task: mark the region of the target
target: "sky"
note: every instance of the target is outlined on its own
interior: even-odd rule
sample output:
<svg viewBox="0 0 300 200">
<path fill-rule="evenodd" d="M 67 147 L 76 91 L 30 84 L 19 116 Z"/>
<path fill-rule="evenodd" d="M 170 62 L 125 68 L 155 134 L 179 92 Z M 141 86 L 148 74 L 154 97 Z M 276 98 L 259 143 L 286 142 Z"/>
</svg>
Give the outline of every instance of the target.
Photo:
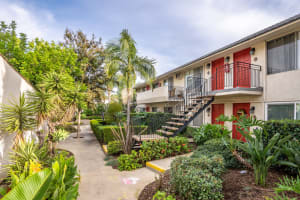
<svg viewBox="0 0 300 200">
<path fill-rule="evenodd" d="M 300 13 L 300 5 L 299 0 L 71 0 L 0 0 L 0 20 L 8 23 L 12 20 L 17 21 L 17 31 L 26 33 L 30 39 L 37 37 L 50 41 L 63 41 L 64 30 L 68 28 L 75 31 L 80 29 L 89 36 L 93 34 L 98 38 L 102 38 L 102 43 L 118 38 L 123 28 L 127 28 L 137 43 L 139 54 L 156 60 L 155 67 L 159 75 L 241 38 L 294 15 Z"/>
</svg>

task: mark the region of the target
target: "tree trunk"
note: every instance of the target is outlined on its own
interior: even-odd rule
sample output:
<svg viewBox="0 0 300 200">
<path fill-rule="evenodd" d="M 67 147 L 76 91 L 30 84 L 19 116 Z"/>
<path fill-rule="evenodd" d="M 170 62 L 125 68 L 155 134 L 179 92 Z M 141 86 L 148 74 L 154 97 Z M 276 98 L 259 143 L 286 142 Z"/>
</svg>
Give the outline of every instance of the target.
<svg viewBox="0 0 300 200">
<path fill-rule="evenodd" d="M 79 138 L 80 130 L 81 117 L 81 113 L 79 109 L 78 108 L 77 122 L 77 140 Z"/>
<path fill-rule="evenodd" d="M 248 163 L 244 158 L 243 159 L 235 149 L 232 153 L 240 163 L 241 163 L 249 169 L 253 170 L 253 168 L 250 163 Z"/>
<path fill-rule="evenodd" d="M 109 89 L 107 90 L 108 94 L 108 103 L 112 102 L 111 101 L 111 90 Z"/>
<path fill-rule="evenodd" d="M 126 152 L 124 153 L 129 154 L 130 154 L 131 150 L 131 141 L 132 139 L 130 125 L 130 103 L 129 88 L 127 88 L 127 125 L 126 129 L 127 127 L 126 133 L 127 131 L 126 138 Z"/>
</svg>

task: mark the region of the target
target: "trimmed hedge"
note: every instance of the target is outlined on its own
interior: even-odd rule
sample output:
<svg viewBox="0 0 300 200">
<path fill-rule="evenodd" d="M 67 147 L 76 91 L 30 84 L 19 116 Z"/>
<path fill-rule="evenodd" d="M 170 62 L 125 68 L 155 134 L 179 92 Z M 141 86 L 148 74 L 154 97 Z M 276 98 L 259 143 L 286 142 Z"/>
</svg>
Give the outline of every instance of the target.
<svg viewBox="0 0 300 200">
<path fill-rule="evenodd" d="M 269 143 L 268 142 L 276 133 L 280 133 L 280 134 L 282 138 L 289 135 L 293 135 L 299 142 L 300 140 L 300 120 L 273 120 L 269 121 L 266 121 L 264 124 L 264 129 L 266 132 L 266 136 L 265 134 L 264 139 L 265 143 Z"/>
<path fill-rule="evenodd" d="M 214 200 L 219 200 L 223 199 L 222 188 L 222 181 L 221 176 L 224 171 L 224 161 L 221 155 L 216 155 L 211 157 L 203 155 L 202 157 L 196 158 L 180 157 L 175 159 L 171 164 L 171 184 L 177 193 L 184 199 L 188 199 L 207 200 L 207 199 Z"/>
<path fill-rule="evenodd" d="M 122 152 L 122 145 L 120 141 L 112 141 L 108 142 L 107 148 L 109 156 L 110 155 L 114 155 L 119 153 Z"/>
<path fill-rule="evenodd" d="M 112 132 L 112 129 L 116 129 L 119 130 L 119 126 L 115 125 L 100 125 L 102 124 L 98 122 L 99 125 L 97 126 L 94 125 L 94 129 L 92 128 L 95 135 L 99 142 L 100 141 L 102 143 L 107 144 L 111 141 L 113 141 L 115 140 L 114 136 Z M 135 128 L 145 128 L 148 126 L 142 125 L 140 126 L 135 126 Z M 125 133 L 125 129 L 123 128 L 122 127 L 123 133 Z M 96 123 L 95 121 L 94 123 Z"/>
</svg>

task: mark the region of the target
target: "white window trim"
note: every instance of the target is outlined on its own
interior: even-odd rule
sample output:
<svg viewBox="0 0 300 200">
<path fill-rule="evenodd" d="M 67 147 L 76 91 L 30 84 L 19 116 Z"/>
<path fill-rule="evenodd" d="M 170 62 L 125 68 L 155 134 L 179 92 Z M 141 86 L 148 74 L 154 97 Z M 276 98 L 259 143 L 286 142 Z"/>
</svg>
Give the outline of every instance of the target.
<svg viewBox="0 0 300 200">
<path fill-rule="evenodd" d="M 296 120 L 297 106 L 297 104 L 300 104 L 300 101 L 293 101 L 291 102 L 274 102 L 266 103 L 265 106 L 265 121 L 269 120 L 268 119 L 268 105 L 279 105 L 290 104 L 294 104 L 294 120 Z"/>
</svg>

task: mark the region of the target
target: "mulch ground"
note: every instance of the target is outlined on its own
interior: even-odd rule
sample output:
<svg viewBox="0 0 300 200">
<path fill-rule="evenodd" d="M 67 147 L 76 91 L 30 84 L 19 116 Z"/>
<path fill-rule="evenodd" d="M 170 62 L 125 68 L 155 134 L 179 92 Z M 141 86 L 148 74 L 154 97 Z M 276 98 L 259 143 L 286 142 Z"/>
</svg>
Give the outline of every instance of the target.
<svg viewBox="0 0 300 200">
<path fill-rule="evenodd" d="M 223 182 L 223 192 L 225 200 L 265 200 L 265 197 L 271 197 L 275 194 L 273 189 L 279 181 L 279 179 L 283 177 L 283 175 L 275 171 L 270 171 L 268 174 L 266 187 L 256 186 L 254 180 L 254 176 L 253 172 L 249 171 L 245 174 L 240 173 L 241 170 L 229 170 L 222 176 Z M 169 181 L 170 183 L 170 175 L 168 170 L 161 178 L 147 185 L 140 194 L 139 200 L 152 200 L 153 195 L 159 190 L 164 191 L 168 194 L 171 194 L 176 197 L 176 200 L 185 200 L 177 195 L 175 193 L 170 186 Z M 285 193 L 289 198 L 293 197 L 300 200 L 300 195 L 293 193 Z"/>
</svg>

